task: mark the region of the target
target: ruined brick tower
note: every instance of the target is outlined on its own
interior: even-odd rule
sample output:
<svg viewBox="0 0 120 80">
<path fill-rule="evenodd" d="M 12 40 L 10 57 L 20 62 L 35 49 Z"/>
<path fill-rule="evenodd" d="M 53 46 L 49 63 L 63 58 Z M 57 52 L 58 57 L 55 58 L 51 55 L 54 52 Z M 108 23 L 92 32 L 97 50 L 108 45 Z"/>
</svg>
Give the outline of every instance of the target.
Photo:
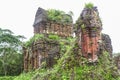
<svg viewBox="0 0 120 80">
<path fill-rule="evenodd" d="M 36 41 L 34 41 L 28 49 L 24 48 L 24 70 L 27 71 L 30 69 L 36 69 L 40 67 L 41 67 L 42 62 L 46 62 L 46 66 L 48 67 L 52 67 L 55 62 L 54 57 L 59 57 L 60 50 L 60 46 L 58 42 L 59 41 L 51 40 L 46 39 L 50 34 L 54 35 L 58 35 L 59 37 L 64 38 L 71 37 L 72 35 L 73 30 L 72 27 L 73 29 L 72 17 L 70 15 L 66 14 L 63 15 L 63 19 L 64 21 L 64 17 L 70 18 L 68 19 L 72 21 L 67 21 L 67 25 L 66 23 L 64 23 L 57 21 L 57 22 L 50 19 L 49 20 L 49 16 L 47 12 L 47 11 L 41 8 L 38 8 L 38 9 L 35 16 L 35 20 L 33 25 L 34 31 L 34 35 L 37 34 L 45 35 L 44 36 L 45 38 L 40 39 Z"/>
<path fill-rule="evenodd" d="M 66 16 L 71 19 L 71 22 L 69 22 L 66 24 L 65 25 L 63 21 L 63 23 L 59 21 L 55 22 L 55 21 L 49 19 L 48 16 L 47 11 L 41 8 L 38 8 L 38 9 L 35 16 L 35 20 L 33 25 L 34 29 L 34 33 L 36 34 L 37 33 L 44 34 L 48 34 L 53 33 L 51 34 L 56 34 L 62 37 L 67 37 L 72 36 L 73 31 L 72 30 L 73 27 L 72 18 L 70 15 L 66 14 L 63 15 L 63 20 L 65 15 Z"/>
<path fill-rule="evenodd" d="M 98 7 L 93 7 L 89 8 L 85 7 L 82 12 L 79 19 L 78 18 L 77 25 L 78 23 L 77 27 L 78 25 L 77 30 L 77 34 L 79 41 L 78 39 L 79 45 L 80 46 L 81 46 L 82 55 L 89 59 L 89 61 L 93 61 L 92 62 L 96 61 L 98 56 L 97 55 L 99 51 L 99 45 L 101 42 L 102 41 L 101 36 L 102 25 L 99 15 L 97 8 Z"/>
</svg>

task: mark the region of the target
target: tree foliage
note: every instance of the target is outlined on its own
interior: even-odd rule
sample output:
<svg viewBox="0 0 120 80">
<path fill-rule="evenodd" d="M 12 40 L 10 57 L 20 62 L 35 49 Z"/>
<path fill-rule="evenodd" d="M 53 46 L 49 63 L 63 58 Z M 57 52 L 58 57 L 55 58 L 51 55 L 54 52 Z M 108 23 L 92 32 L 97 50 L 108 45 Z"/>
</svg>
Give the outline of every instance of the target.
<svg viewBox="0 0 120 80">
<path fill-rule="evenodd" d="M 18 35 L 19 36 L 15 36 L 11 30 L 7 29 L 1 29 L 0 27 L 0 67 L 1 65 L 0 70 L 0 75 L 16 75 L 20 73 L 22 68 L 22 53 L 21 55 L 22 47 L 22 43 L 21 39 L 25 37 Z"/>
</svg>

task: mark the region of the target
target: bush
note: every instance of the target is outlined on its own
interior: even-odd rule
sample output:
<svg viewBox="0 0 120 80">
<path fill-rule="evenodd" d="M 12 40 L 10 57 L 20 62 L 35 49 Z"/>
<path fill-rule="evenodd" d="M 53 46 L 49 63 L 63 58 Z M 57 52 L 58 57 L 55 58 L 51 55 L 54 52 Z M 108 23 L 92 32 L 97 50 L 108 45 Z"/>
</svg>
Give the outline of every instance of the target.
<svg viewBox="0 0 120 80">
<path fill-rule="evenodd" d="M 61 38 L 57 35 L 52 34 L 48 35 L 48 38 L 51 39 L 55 40 L 59 40 Z"/>
<path fill-rule="evenodd" d="M 85 8 L 92 9 L 94 7 L 93 3 L 87 3 L 89 4 L 85 4 Z"/>
<path fill-rule="evenodd" d="M 48 11 L 47 9 L 48 19 L 50 21 L 51 21 L 59 23 L 64 23 L 62 24 L 67 23 L 72 23 L 72 19 L 71 15 L 65 13 L 65 12 L 58 10 L 53 9 L 49 9 Z"/>
<path fill-rule="evenodd" d="M 31 39 L 26 42 L 25 41 L 25 45 L 24 43 L 25 47 L 33 46 L 32 45 L 33 42 L 38 40 L 44 38 L 44 35 L 42 34 L 35 34 Z"/>
</svg>

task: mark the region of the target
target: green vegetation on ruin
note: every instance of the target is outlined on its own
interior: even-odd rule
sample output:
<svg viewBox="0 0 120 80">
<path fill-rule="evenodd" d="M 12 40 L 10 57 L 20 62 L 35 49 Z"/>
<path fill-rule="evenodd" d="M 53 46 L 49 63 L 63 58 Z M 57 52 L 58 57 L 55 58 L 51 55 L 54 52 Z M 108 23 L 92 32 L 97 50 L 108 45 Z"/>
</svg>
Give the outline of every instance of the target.
<svg viewBox="0 0 120 80">
<path fill-rule="evenodd" d="M 85 4 L 85 8 L 92 9 L 94 6 L 94 4 L 90 2 L 90 3 Z"/>
<path fill-rule="evenodd" d="M 73 22 L 71 14 L 72 15 L 74 13 L 70 12 L 71 13 L 67 14 L 63 11 L 53 9 L 49 9 L 48 11 L 47 9 L 48 19 L 50 21 L 57 22 L 58 23 L 69 24 L 70 23 L 71 24 Z"/>
<path fill-rule="evenodd" d="M 38 79 L 43 80 L 72 80 L 70 79 L 75 80 L 80 80 L 78 79 L 85 80 L 101 80 L 99 79 L 108 80 L 119 80 L 120 78 L 118 73 L 117 72 L 117 68 L 113 63 L 113 62 L 109 57 L 109 53 L 105 51 L 100 56 L 97 62 L 96 63 L 92 63 L 88 62 L 85 58 L 80 55 L 82 55 L 81 52 L 75 50 L 78 49 L 78 45 L 74 42 L 76 42 L 76 40 L 72 38 L 69 38 L 65 40 L 59 39 L 63 42 L 60 42 L 61 49 L 60 54 L 62 55 L 60 59 L 57 60 L 57 64 L 55 64 L 53 68 L 45 68 L 43 67 L 34 71 L 28 72 L 29 73 L 24 73 L 19 76 L 14 78 L 14 80 L 40 80 Z M 68 44 L 66 44 L 66 42 L 71 42 Z"/>
</svg>

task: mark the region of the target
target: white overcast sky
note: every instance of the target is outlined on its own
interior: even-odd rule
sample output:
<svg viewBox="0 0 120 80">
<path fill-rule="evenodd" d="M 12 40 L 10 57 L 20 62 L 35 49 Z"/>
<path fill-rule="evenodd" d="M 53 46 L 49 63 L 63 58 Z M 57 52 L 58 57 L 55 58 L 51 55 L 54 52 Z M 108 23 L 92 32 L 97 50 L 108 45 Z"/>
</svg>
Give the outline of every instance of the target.
<svg viewBox="0 0 120 80">
<path fill-rule="evenodd" d="M 103 24 L 103 33 L 109 34 L 112 40 L 112 44 L 113 46 L 114 52 L 120 52 L 120 18 L 120 1 L 118 0 L 0 0 L 0 27 L 5 29 L 9 29 L 13 31 L 15 34 L 19 35 L 23 35 L 29 39 L 29 38 L 33 36 L 33 27 L 32 27 L 34 20 L 36 11 L 38 8 L 39 7 L 46 9 L 57 9 L 62 10 L 66 12 L 72 11 L 74 14 L 73 18 L 75 22 L 76 21 L 80 14 L 83 8 L 85 3 L 91 2 L 96 6 L 98 7 L 99 14 L 102 20 Z"/>
</svg>

